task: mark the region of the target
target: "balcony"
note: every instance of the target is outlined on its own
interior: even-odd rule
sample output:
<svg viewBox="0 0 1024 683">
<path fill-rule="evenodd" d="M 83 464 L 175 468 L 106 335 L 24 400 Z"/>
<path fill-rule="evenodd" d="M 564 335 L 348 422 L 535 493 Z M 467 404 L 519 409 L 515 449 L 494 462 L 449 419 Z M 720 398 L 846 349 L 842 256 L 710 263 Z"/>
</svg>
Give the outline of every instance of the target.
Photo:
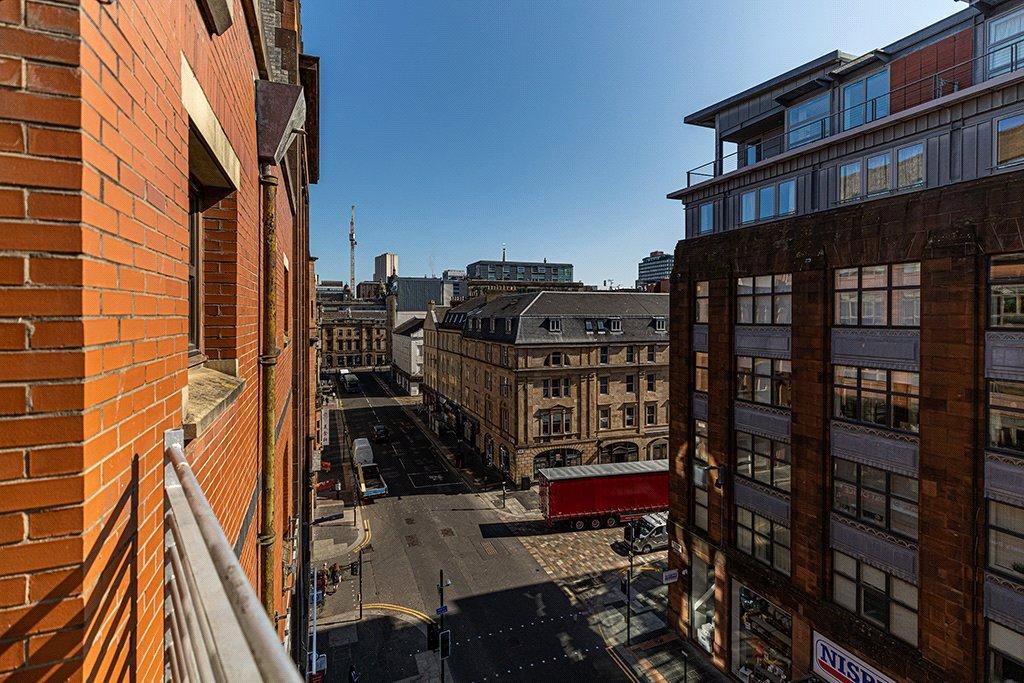
<svg viewBox="0 0 1024 683">
<path fill-rule="evenodd" d="M 838 111 L 829 113 L 811 113 L 806 119 L 793 126 L 793 120 L 785 131 L 749 144 L 739 144 L 734 152 L 696 167 L 687 171 L 685 189 L 800 148 L 887 118 L 964 89 L 1019 70 L 1024 64 L 1024 38 L 1014 42 L 1000 46 L 982 55 L 954 65 L 926 77 L 888 90 L 871 97 L 858 98 L 854 104 Z M 791 107 L 785 111 L 787 117 L 795 107 Z"/>
<path fill-rule="evenodd" d="M 242 569 L 184 455 L 180 432 L 169 432 L 166 440 L 164 541 L 165 553 L 164 613 L 165 631 L 165 681 L 289 681 L 296 683 L 302 680 L 297 669 L 288 656 L 247 577 Z"/>
</svg>

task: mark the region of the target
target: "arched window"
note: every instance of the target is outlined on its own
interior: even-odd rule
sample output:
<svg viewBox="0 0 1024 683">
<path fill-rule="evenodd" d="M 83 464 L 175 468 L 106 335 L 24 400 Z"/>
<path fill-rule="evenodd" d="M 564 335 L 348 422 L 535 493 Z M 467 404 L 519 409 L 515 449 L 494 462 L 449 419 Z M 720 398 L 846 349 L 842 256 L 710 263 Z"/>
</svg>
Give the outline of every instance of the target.
<svg viewBox="0 0 1024 683">
<path fill-rule="evenodd" d="M 648 446 L 648 460 L 659 460 L 668 458 L 668 441 L 665 439 L 660 439 L 651 442 Z"/>
<path fill-rule="evenodd" d="M 639 449 L 636 444 L 629 442 L 619 442 L 608 444 L 601 447 L 599 455 L 599 463 L 611 463 L 634 462 L 639 459 Z"/>
<path fill-rule="evenodd" d="M 580 465 L 582 462 L 582 456 L 581 452 L 575 449 L 555 449 L 539 453 L 534 459 L 534 476 L 540 469 Z"/>
</svg>

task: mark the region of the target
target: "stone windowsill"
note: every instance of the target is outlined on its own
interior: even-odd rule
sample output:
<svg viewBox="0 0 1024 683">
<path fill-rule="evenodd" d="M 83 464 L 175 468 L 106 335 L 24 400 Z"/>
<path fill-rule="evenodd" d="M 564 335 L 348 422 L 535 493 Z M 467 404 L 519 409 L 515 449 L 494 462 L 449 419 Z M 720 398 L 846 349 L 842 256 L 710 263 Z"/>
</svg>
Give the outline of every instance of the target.
<svg viewBox="0 0 1024 683">
<path fill-rule="evenodd" d="M 185 441 L 189 441 L 198 437 L 240 396 L 245 384 L 244 380 L 204 366 L 198 366 L 188 370 L 188 389 L 183 424 Z"/>
</svg>

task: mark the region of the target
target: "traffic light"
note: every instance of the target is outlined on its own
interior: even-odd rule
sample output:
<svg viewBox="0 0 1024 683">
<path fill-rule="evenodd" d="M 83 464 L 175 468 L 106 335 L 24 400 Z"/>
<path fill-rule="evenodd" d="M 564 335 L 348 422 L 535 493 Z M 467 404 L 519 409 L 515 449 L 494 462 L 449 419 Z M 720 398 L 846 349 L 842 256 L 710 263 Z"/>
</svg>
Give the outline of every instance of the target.
<svg viewBox="0 0 1024 683">
<path fill-rule="evenodd" d="M 359 576 L 359 565 L 358 561 L 353 561 L 350 565 L 350 574 L 353 576 Z"/>
<path fill-rule="evenodd" d="M 440 640 L 440 626 L 435 622 L 430 622 L 427 626 L 427 651 L 435 651 L 438 649 Z"/>
<path fill-rule="evenodd" d="M 440 650 L 440 658 L 444 660 L 449 658 L 451 649 L 451 631 L 447 629 L 439 633 L 440 644 L 439 642 Z"/>
</svg>

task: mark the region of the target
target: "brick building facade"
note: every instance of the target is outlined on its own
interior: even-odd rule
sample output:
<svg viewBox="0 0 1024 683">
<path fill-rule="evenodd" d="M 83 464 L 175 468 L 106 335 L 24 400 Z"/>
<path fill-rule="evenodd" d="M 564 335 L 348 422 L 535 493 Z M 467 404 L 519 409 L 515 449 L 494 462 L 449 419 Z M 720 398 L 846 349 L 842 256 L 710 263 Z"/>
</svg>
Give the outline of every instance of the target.
<svg viewBox="0 0 1024 683">
<path fill-rule="evenodd" d="M 668 297 L 661 293 L 547 292 L 500 296 L 489 301 L 480 298 L 449 308 L 439 320 L 429 311 L 424 324 L 424 383 L 421 389 L 433 428 L 445 427 L 472 446 L 484 464 L 501 469 L 513 482 L 531 481 L 539 468 L 667 458 Z"/>
<path fill-rule="evenodd" d="M 308 184 L 316 181 L 318 62 L 301 54 L 299 2 L 290 0 L 135 2 L 0 0 L 0 679 L 160 680 L 165 676 L 164 432 L 184 427 L 187 458 L 254 588 L 274 614 L 273 627 L 301 661 L 305 646 L 304 593 L 294 580 L 305 573 L 302 549 L 292 575 L 283 562 L 303 543 L 309 507 L 308 464 L 316 439 L 309 408 L 314 404 L 312 266 L 308 249 Z M 261 464 L 260 450 L 272 443 L 273 477 Z M 271 406 L 260 396 L 272 365 Z M 271 412 L 273 441 L 260 437 Z M 276 338 L 262 343 L 261 333 L 276 327 Z M 264 248 L 276 220 L 276 244 Z M 276 496 L 259 484 L 265 473 Z"/>
<path fill-rule="evenodd" d="M 694 117 L 717 120 L 721 136 L 742 141 L 754 124 L 739 114 L 748 101 L 769 102 L 767 115 L 783 117 L 814 98 L 833 104 L 822 116 L 824 135 L 755 141 L 759 155 L 729 174 L 720 155 L 711 177 L 670 195 L 687 204 L 687 239 L 678 243 L 672 286 L 671 446 L 670 497 L 673 542 L 668 561 L 688 573 L 669 589 L 670 622 L 720 669 L 741 680 L 845 680 L 858 667 L 880 681 L 1018 680 L 1024 668 L 1024 448 L 1019 415 L 1024 407 L 1024 322 L 1019 313 L 1024 254 L 1021 234 L 1024 149 L 1017 147 L 1013 131 L 1024 130 L 1021 74 L 1002 65 L 1006 23 L 1022 16 L 1021 2 L 972 7 L 866 57 L 828 56 L 723 102 Z M 927 98 L 903 80 L 879 96 L 895 106 L 873 120 L 851 118 L 847 92 L 881 73 L 895 77 L 895 64 L 924 64 L 930 83 L 938 72 L 973 74 L 958 88 L 931 90 Z"/>
</svg>

